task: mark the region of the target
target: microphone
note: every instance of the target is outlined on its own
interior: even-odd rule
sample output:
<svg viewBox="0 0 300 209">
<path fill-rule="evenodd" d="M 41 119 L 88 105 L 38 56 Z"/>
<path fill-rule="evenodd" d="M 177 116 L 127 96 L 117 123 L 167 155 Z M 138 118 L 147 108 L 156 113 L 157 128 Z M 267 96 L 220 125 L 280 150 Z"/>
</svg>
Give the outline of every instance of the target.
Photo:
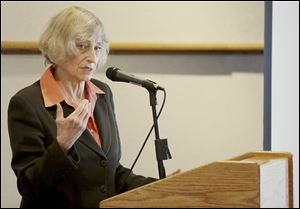
<svg viewBox="0 0 300 209">
<path fill-rule="evenodd" d="M 137 78 L 137 77 L 131 74 L 126 74 L 128 73 L 122 72 L 119 68 L 113 67 L 109 67 L 106 72 L 106 76 L 111 80 L 113 81 L 126 82 L 133 84 L 135 84 L 143 87 L 147 89 L 148 90 L 154 91 L 155 90 L 164 90 L 164 88 L 160 86 L 156 83 L 150 80 L 146 79 Z"/>
</svg>

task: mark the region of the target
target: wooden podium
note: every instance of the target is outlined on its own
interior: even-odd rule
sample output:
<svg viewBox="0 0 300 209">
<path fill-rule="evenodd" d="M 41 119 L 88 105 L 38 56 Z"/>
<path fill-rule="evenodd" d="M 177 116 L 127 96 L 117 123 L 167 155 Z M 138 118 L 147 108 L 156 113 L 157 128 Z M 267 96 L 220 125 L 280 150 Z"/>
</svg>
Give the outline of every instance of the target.
<svg viewBox="0 0 300 209">
<path fill-rule="evenodd" d="M 293 207 L 293 183 L 292 154 L 284 152 L 276 152 L 262 151 L 260 152 L 251 152 L 223 161 L 218 161 L 163 179 L 107 199 L 100 202 L 99 207 L 113 207 L 117 208 L 126 207 L 132 207 L 139 208 L 144 207 L 148 208 L 153 207 L 186 207 L 184 208 L 193 207 L 223 207 L 234 208 L 273 207 Z"/>
</svg>

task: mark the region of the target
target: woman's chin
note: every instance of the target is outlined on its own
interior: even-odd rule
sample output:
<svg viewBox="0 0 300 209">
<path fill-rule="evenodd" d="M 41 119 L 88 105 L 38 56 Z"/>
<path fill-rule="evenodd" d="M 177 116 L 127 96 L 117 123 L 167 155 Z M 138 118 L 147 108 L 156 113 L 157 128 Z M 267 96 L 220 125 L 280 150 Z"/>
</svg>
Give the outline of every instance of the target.
<svg viewBox="0 0 300 209">
<path fill-rule="evenodd" d="M 81 77 L 82 82 L 83 81 L 87 81 L 91 80 L 93 73 L 85 73 L 87 74 L 83 74 Z"/>
<path fill-rule="evenodd" d="M 82 76 L 79 78 L 78 79 L 79 82 L 83 82 L 91 80 L 92 76 Z"/>
</svg>

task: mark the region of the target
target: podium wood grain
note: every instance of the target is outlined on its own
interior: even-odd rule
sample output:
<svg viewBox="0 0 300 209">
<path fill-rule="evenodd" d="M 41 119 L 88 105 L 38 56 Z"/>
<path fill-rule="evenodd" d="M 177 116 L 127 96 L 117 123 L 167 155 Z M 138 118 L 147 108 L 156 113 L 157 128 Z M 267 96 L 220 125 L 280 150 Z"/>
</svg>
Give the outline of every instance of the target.
<svg viewBox="0 0 300 209">
<path fill-rule="evenodd" d="M 263 161 L 253 160 L 253 156 L 259 156 L 264 158 L 265 152 L 263 153 L 251 153 L 254 155 L 243 155 L 226 161 L 219 161 L 211 163 L 177 175 L 160 180 L 144 186 L 104 200 L 100 203 L 100 207 L 134 207 L 138 208 L 161 207 L 186 207 L 204 207 L 209 208 L 214 207 L 247 208 L 260 207 L 260 166 Z M 274 157 L 267 155 L 266 159 Z"/>
</svg>

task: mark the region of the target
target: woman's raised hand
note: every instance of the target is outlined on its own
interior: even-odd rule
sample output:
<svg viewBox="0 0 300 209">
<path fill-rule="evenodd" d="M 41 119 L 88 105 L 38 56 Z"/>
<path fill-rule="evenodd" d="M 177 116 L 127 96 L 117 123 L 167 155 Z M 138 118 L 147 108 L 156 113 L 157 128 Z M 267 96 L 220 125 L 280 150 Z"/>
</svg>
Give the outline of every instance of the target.
<svg viewBox="0 0 300 209">
<path fill-rule="evenodd" d="M 81 135 L 86 128 L 88 120 L 90 116 L 91 103 L 86 99 L 85 99 L 80 102 L 78 106 L 73 113 L 72 113 L 66 118 L 64 118 L 63 111 L 62 107 L 61 106 L 59 102 L 57 105 L 56 117 L 57 135 L 57 140 L 61 148 L 66 152 L 70 149 L 70 148 L 76 141 Z"/>
</svg>

